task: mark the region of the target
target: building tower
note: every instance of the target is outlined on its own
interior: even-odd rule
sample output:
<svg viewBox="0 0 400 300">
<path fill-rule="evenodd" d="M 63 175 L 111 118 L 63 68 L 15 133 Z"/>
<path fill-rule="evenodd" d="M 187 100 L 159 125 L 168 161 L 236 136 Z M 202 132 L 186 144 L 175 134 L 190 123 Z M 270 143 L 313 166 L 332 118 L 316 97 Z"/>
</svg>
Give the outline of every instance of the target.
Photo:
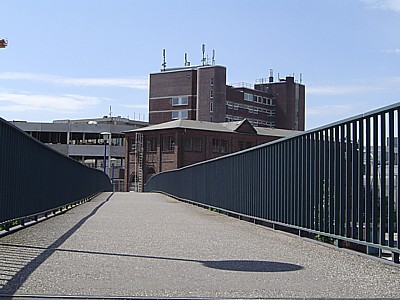
<svg viewBox="0 0 400 300">
<path fill-rule="evenodd" d="M 284 79 L 278 78 L 278 82 L 274 82 L 274 78 L 271 70 L 268 82 L 264 83 L 256 83 L 254 87 L 257 90 L 262 90 L 274 95 L 275 101 L 275 112 L 276 110 L 275 127 L 278 128 L 291 130 L 304 131 L 305 129 L 305 87 L 303 84 L 295 82 L 294 76 L 288 76 Z"/>
</svg>

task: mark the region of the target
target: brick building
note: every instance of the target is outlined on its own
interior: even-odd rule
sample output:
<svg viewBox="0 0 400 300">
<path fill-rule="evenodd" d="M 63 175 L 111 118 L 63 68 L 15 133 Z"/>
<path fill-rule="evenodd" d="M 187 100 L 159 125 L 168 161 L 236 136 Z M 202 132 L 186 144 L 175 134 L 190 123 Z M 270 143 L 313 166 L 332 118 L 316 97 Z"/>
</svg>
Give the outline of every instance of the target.
<svg viewBox="0 0 400 300">
<path fill-rule="evenodd" d="M 219 123 L 247 119 L 253 126 L 266 127 L 303 131 L 305 127 L 305 86 L 295 81 L 294 77 L 288 76 L 284 79 L 275 80 L 271 70 L 269 78 L 257 80 L 254 85 L 246 84 L 241 84 L 233 86 L 226 84 L 226 67 L 217 65 L 204 65 L 200 66 L 187 66 L 180 68 L 172 68 L 164 69 L 159 72 L 150 74 L 149 101 L 149 124 L 156 124 L 162 123 L 177 119 L 184 119 Z"/>
<path fill-rule="evenodd" d="M 125 186 L 126 190 L 140 190 L 143 186 L 153 175 L 163 171 L 171 170 L 238 151 L 264 143 L 296 133 L 296 131 L 252 126 L 248 120 L 220 123 L 179 119 L 125 132 L 126 146 Z"/>
</svg>

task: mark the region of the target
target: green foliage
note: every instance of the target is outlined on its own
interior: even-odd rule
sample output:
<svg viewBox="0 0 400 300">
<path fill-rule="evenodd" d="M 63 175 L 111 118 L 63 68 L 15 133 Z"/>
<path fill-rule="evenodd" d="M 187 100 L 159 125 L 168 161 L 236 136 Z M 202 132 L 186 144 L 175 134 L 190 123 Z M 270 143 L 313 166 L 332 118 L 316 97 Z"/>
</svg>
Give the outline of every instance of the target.
<svg viewBox="0 0 400 300">
<path fill-rule="evenodd" d="M 16 220 L 11 223 L 11 227 L 20 225 L 21 223 L 21 221 L 20 220 Z"/>
<path fill-rule="evenodd" d="M 334 245 L 332 244 L 334 244 L 334 240 L 333 238 L 321 235 L 316 235 L 316 240 L 326 243 Z"/>
</svg>

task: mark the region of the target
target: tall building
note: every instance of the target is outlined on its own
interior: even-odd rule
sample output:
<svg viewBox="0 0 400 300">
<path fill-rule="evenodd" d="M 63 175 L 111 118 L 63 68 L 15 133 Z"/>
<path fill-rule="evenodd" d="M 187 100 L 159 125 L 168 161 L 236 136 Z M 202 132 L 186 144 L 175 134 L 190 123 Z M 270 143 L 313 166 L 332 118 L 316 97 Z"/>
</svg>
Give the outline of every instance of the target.
<svg viewBox="0 0 400 300">
<path fill-rule="evenodd" d="M 179 68 L 164 68 L 159 72 L 150 74 L 149 103 L 149 125 L 157 124 L 179 119 L 183 119 L 221 123 L 246 119 L 255 126 L 303 131 L 305 127 L 305 86 L 295 81 L 294 76 L 288 76 L 284 79 L 279 78 L 275 82 L 272 71 L 268 79 L 257 80 L 254 85 L 242 84 L 232 86 L 226 84 L 226 67 L 218 65 L 210 65 L 206 64 L 199 66 L 187 66 Z"/>
</svg>

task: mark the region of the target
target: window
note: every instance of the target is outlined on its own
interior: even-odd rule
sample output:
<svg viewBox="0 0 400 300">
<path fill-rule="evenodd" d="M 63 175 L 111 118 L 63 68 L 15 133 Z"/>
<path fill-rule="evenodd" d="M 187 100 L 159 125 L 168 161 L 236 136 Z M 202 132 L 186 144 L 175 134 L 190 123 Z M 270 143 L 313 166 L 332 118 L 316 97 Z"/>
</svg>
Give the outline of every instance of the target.
<svg viewBox="0 0 400 300">
<path fill-rule="evenodd" d="M 221 146 L 220 149 L 221 153 L 227 153 L 228 151 L 228 142 L 225 140 L 221 140 L 220 142 Z"/>
<path fill-rule="evenodd" d="M 173 151 L 174 149 L 174 144 L 175 144 L 174 140 L 174 136 L 164 136 L 166 137 L 162 137 L 162 151 L 166 152 L 167 151 Z"/>
<path fill-rule="evenodd" d="M 186 110 L 184 111 L 173 111 L 172 114 L 172 119 L 188 119 L 188 111 Z"/>
<path fill-rule="evenodd" d="M 197 152 L 201 152 L 201 138 L 199 137 L 185 137 L 184 142 L 184 151 L 190 152 L 192 151 Z"/>
<path fill-rule="evenodd" d="M 211 88 L 210 93 L 210 98 L 213 98 L 213 90 Z"/>
<path fill-rule="evenodd" d="M 190 152 L 191 150 L 192 152 L 192 138 L 190 137 L 185 137 L 184 140 L 184 151 Z"/>
<path fill-rule="evenodd" d="M 275 110 L 268 110 L 266 111 L 267 115 L 272 116 L 276 115 L 275 114 Z"/>
<path fill-rule="evenodd" d="M 244 93 L 244 100 L 249 101 L 253 101 L 253 95 L 252 94 Z"/>
<path fill-rule="evenodd" d="M 262 103 L 266 105 L 267 103 L 267 98 L 265 97 L 261 98 L 263 99 Z"/>
<path fill-rule="evenodd" d="M 248 93 L 244 93 L 244 100 L 249 101 L 253 101 L 253 95 Z"/>
<path fill-rule="evenodd" d="M 212 152 L 219 152 L 219 140 L 214 138 L 212 140 L 213 149 L 212 147 Z"/>
<path fill-rule="evenodd" d="M 148 138 L 146 142 L 146 151 L 151 152 L 156 152 L 157 150 L 157 138 Z"/>
<path fill-rule="evenodd" d="M 192 139 L 192 143 L 193 151 L 197 152 L 201 152 L 202 150 L 202 139 L 199 137 L 193 137 Z"/>
<path fill-rule="evenodd" d="M 210 112 L 213 112 L 213 102 L 210 102 Z"/>
<path fill-rule="evenodd" d="M 172 98 L 172 104 L 173 106 L 184 105 L 188 105 L 188 97 L 186 96 L 184 97 L 176 97 Z"/>
<path fill-rule="evenodd" d="M 210 86 L 213 86 L 214 84 L 214 79 L 212 76 L 210 79 Z"/>
</svg>

